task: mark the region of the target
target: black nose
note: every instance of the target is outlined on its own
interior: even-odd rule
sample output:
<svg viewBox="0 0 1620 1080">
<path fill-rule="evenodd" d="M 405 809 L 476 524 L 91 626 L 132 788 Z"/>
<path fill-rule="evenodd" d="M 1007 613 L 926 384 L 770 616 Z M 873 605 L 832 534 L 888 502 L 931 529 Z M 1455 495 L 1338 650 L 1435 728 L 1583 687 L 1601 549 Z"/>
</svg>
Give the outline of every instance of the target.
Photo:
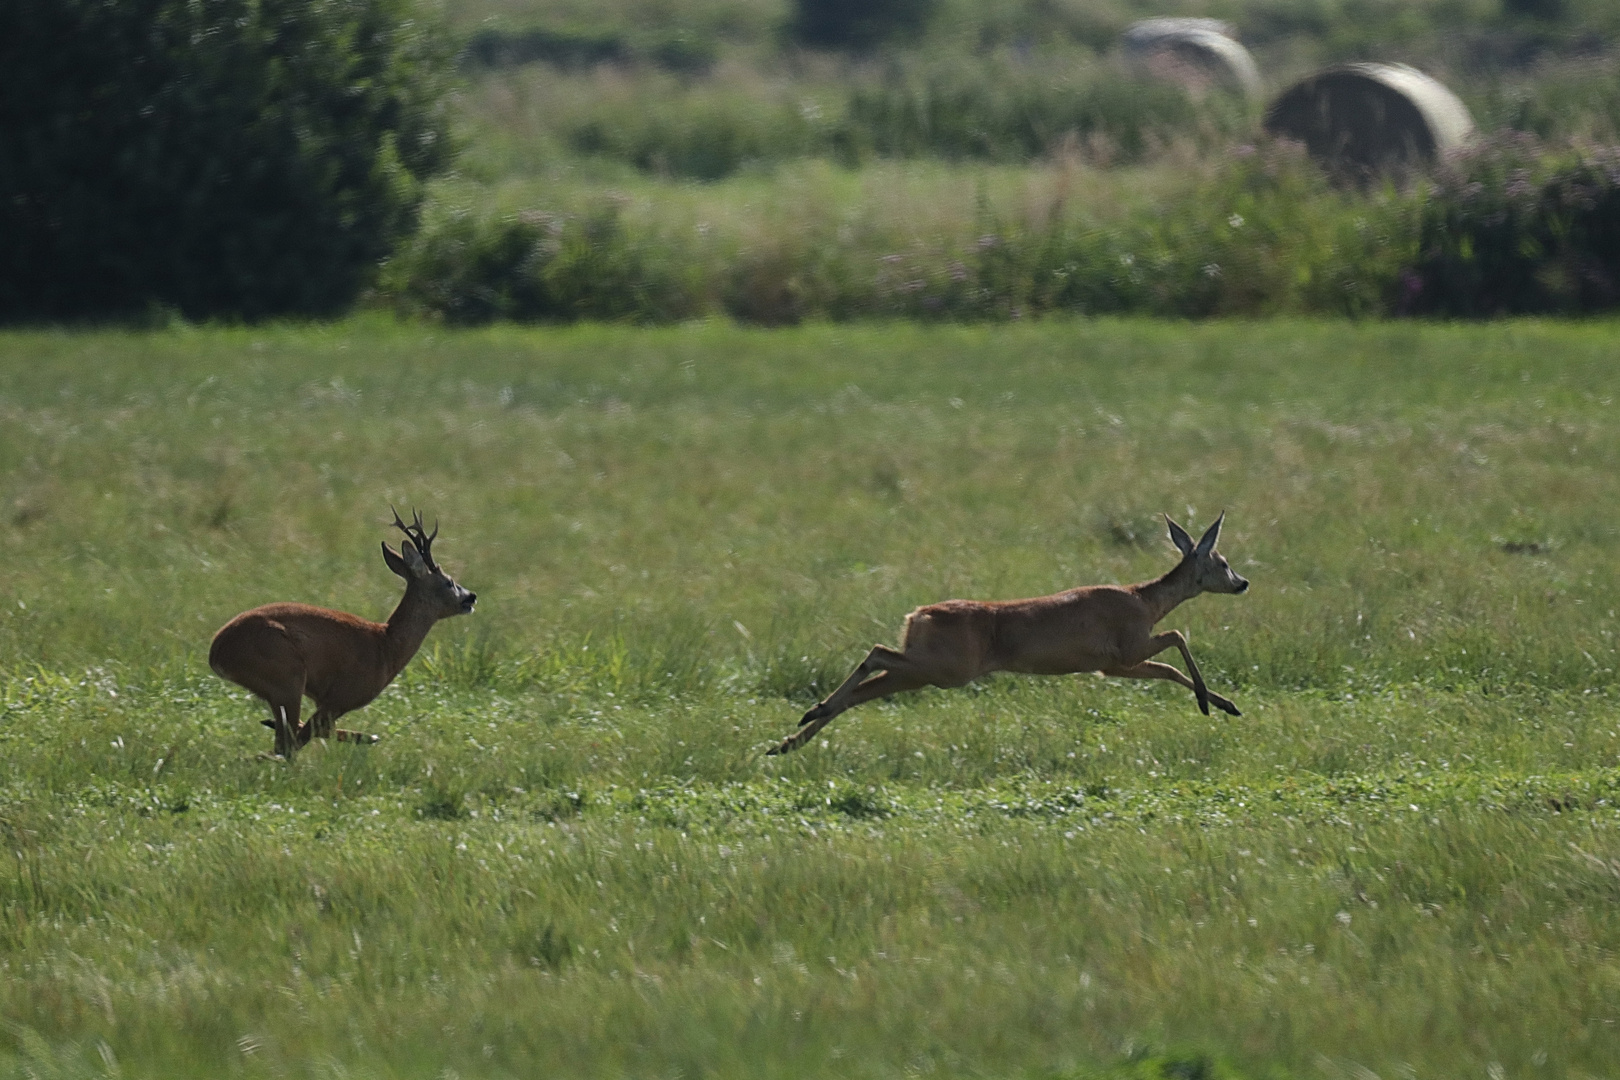
<svg viewBox="0 0 1620 1080">
<path fill-rule="evenodd" d="M 1242 580 L 1236 591 L 1240 594 L 1247 591 L 1250 584 L 1248 580 Z"/>
</svg>

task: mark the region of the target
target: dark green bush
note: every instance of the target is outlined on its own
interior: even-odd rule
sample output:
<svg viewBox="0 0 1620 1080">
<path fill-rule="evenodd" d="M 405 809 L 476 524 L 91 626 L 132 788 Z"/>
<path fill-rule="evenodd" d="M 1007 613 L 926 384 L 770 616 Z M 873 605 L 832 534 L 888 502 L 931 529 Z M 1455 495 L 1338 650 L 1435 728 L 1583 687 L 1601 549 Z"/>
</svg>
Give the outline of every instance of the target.
<svg viewBox="0 0 1620 1080">
<path fill-rule="evenodd" d="M 1410 311 L 1469 317 L 1510 314 L 1598 312 L 1620 307 L 1620 148 L 1578 148 L 1550 154 L 1531 136 L 1506 134 L 1451 160 L 1438 174 L 1422 215 L 1418 257 L 1406 277 L 1403 306 Z"/>
<path fill-rule="evenodd" d="M 515 217 L 480 218 L 460 213 L 425 231 L 395 257 L 385 270 L 382 287 L 402 311 L 426 314 L 460 326 L 497 320 L 566 322 L 583 319 L 667 322 L 700 313 L 700 305 L 687 286 L 693 267 L 680 267 L 654 236 L 634 237 L 625 229 L 616 206 L 608 203 L 585 215 L 528 214 Z"/>
<path fill-rule="evenodd" d="M 514 218 L 483 222 L 468 214 L 456 214 L 437 227 L 423 231 L 412 246 L 401 252 L 389 266 L 383 283 L 402 308 L 429 313 L 451 324 L 472 325 L 498 320 L 534 320 L 546 310 L 534 264 L 543 232 L 537 220 Z"/>
<path fill-rule="evenodd" d="M 351 304 L 382 258 L 415 224 L 423 179 L 444 167 L 450 155 L 439 80 L 448 57 L 407 0 L 5 0 L 0 13 L 0 320 L 124 316 L 160 305 L 195 318 L 335 314 Z"/>
<path fill-rule="evenodd" d="M 913 40 L 921 36 L 939 8 L 939 0 L 793 0 L 788 32 L 795 42 L 817 48 L 866 50 L 898 41 Z"/>
<path fill-rule="evenodd" d="M 1308 312 L 1339 315 L 1371 315 L 1383 312 L 1401 268 L 1412 253 L 1409 204 L 1397 198 L 1365 198 L 1336 192 L 1297 147 L 1240 148 L 1217 174 L 1169 206 L 1109 228 L 1095 228 L 1060 216 L 1040 227 L 1016 221 L 986 221 L 973 245 L 943 258 L 931 252 L 902 252 L 887 257 L 874 289 L 881 311 L 921 318 L 1002 319 L 1054 311 L 1089 314 L 1144 314 L 1183 318 Z"/>
</svg>

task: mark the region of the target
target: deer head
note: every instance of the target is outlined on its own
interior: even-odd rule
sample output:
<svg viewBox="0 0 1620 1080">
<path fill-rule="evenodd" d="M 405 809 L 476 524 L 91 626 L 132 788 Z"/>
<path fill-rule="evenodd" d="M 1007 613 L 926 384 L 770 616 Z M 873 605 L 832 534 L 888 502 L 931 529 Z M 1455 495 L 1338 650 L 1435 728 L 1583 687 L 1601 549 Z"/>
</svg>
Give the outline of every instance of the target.
<svg viewBox="0 0 1620 1080">
<path fill-rule="evenodd" d="M 1250 583 L 1232 570 L 1226 559 L 1215 550 L 1224 517 L 1224 510 L 1196 544 L 1182 527 L 1165 515 L 1170 538 L 1183 556 L 1183 566 L 1190 563 L 1194 584 L 1199 592 L 1234 594 L 1246 591 Z"/>
<path fill-rule="evenodd" d="M 437 522 L 431 535 L 427 534 L 420 513 L 413 511 L 414 525 L 406 526 L 394 510 L 394 526 L 407 535 L 396 554 L 384 541 L 381 548 L 388 568 L 406 581 L 408 594 L 413 592 L 424 600 L 438 619 L 474 611 L 476 595 L 457 584 L 434 561 L 430 547 L 438 532 Z"/>
</svg>

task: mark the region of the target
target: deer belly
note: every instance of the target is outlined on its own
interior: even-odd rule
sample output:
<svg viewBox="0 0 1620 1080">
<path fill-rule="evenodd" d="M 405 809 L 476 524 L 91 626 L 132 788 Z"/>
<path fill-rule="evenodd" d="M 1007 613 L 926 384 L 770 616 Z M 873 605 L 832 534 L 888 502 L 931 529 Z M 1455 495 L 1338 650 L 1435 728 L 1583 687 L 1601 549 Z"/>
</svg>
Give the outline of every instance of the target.
<svg viewBox="0 0 1620 1080">
<path fill-rule="evenodd" d="M 375 699 L 387 683 L 364 673 L 351 670 L 312 672 L 305 693 L 320 707 L 330 712 L 341 713 L 360 708 Z"/>
<path fill-rule="evenodd" d="M 1102 652 L 1066 634 L 1046 633 L 1032 627 L 1030 632 L 1018 634 L 1014 639 L 1000 643 L 998 669 L 1018 673 L 1040 675 L 1060 675 L 1100 670 L 1117 665 L 1117 651 Z"/>
<path fill-rule="evenodd" d="M 368 704 L 378 696 L 380 689 L 369 686 L 356 686 L 352 684 L 340 684 L 319 690 L 311 688 L 308 695 L 321 708 L 334 713 L 343 713 L 358 709 Z"/>
<path fill-rule="evenodd" d="M 1006 671 L 1025 674 L 1042 675 L 1061 675 L 1097 671 L 1117 666 L 1117 659 L 1056 648 L 1050 651 L 1037 651 L 1011 658 L 1001 669 Z"/>
</svg>

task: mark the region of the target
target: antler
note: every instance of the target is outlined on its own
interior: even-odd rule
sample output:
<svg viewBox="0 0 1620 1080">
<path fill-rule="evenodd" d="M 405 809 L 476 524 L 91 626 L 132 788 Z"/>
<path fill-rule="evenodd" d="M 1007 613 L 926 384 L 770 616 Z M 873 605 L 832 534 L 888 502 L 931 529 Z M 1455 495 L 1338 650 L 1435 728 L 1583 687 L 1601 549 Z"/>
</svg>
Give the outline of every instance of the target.
<svg viewBox="0 0 1620 1080">
<path fill-rule="evenodd" d="M 435 571 L 439 570 L 431 555 L 431 545 L 438 532 L 437 520 L 432 535 L 427 535 L 421 514 L 413 508 L 414 526 L 405 525 L 392 505 L 391 510 L 394 517 L 394 526 L 404 532 L 415 548 L 429 570 Z"/>
</svg>

